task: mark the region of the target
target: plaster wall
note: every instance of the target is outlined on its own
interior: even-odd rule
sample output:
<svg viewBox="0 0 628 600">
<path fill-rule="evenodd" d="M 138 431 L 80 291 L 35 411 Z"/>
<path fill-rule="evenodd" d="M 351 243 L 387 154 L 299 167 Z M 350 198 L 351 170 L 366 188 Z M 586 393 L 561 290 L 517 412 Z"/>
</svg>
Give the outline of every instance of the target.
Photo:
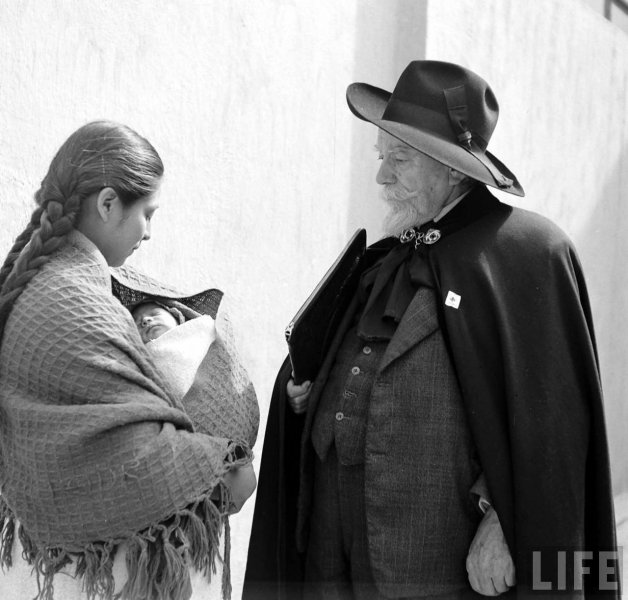
<svg viewBox="0 0 628 600">
<path fill-rule="evenodd" d="M 152 141 L 167 165 L 160 208 L 154 220 L 153 239 L 137 252 L 131 263 L 188 291 L 216 284 L 229 294 L 244 354 L 260 398 L 263 424 L 256 450 L 261 453 L 263 427 L 274 375 L 285 354 L 283 329 L 355 228 L 366 225 L 372 242 L 380 235 L 381 209 L 376 198 L 375 129 L 351 116 L 344 99 L 346 84 L 361 80 L 391 90 L 401 70 L 414 57 L 450 60 L 470 66 L 492 83 L 503 112 L 490 149 L 515 171 L 529 194 L 520 204 L 553 218 L 575 239 L 588 277 L 600 346 L 616 489 L 627 490 L 628 443 L 621 435 L 627 421 L 625 351 L 628 334 L 628 289 L 623 261 L 628 245 L 621 234 L 626 226 L 628 135 L 628 41 L 625 35 L 578 0 L 547 0 L 523 3 L 512 0 L 339 0 L 183 1 L 22 0 L 0 3 L 0 251 L 3 255 L 26 222 L 32 208 L 31 197 L 60 143 L 83 122 L 102 117 L 126 122 Z M 253 500 L 232 521 L 234 599 L 240 593 Z"/>
<path fill-rule="evenodd" d="M 364 222 L 365 206 L 377 206 L 375 186 L 366 185 L 376 172 L 375 131 L 353 131 L 355 121 L 343 98 L 350 81 L 388 78 L 410 59 L 423 56 L 426 1 L 394 0 L 384 3 L 373 0 L 264 0 L 260 1 L 140 0 L 20 0 L 0 3 L 0 252 L 3 257 L 26 223 L 33 208 L 32 196 L 59 145 L 81 124 L 100 117 L 125 122 L 149 139 L 160 153 L 167 169 L 151 238 L 129 261 L 149 273 L 191 292 L 215 285 L 226 291 L 232 306 L 232 319 L 240 334 L 243 352 L 259 396 L 262 420 L 256 452 L 260 455 L 266 415 L 274 377 L 287 349 L 282 331 L 356 227 Z M 233 598 L 240 597 L 254 499 L 232 521 L 232 560 Z M 356 137 L 360 140 L 360 158 L 351 153 Z M 367 221 L 377 224 L 378 216 L 367 212 Z"/>
<path fill-rule="evenodd" d="M 429 2 L 426 57 L 461 63 L 483 74 L 492 85 L 502 107 L 501 121 L 491 142 L 491 151 L 512 168 L 528 193 L 524 200 L 503 199 L 550 217 L 570 235 L 577 246 L 587 279 L 599 350 L 615 499 L 615 513 L 619 547 L 628 545 L 628 439 L 625 434 L 628 419 L 626 352 L 628 335 L 628 273 L 626 269 L 628 210 L 628 35 L 590 8 L 589 1 L 549 0 L 532 3 L 497 0 L 441 0 Z M 623 590 L 628 589 L 628 564 L 623 560 Z"/>
<path fill-rule="evenodd" d="M 628 438 L 625 434 L 628 418 L 626 353 L 628 334 L 628 272 L 625 267 L 628 244 L 625 234 L 628 218 L 628 35 L 580 1 L 554 0 L 531 3 L 497 0 L 441 0 L 428 3 L 426 57 L 452 61 L 471 67 L 490 81 L 501 106 L 500 120 L 490 145 L 492 151 L 516 173 L 528 195 L 522 201 L 503 193 L 503 200 L 542 213 L 558 223 L 574 240 L 584 267 L 592 303 L 602 373 L 615 493 L 628 492 Z"/>
</svg>

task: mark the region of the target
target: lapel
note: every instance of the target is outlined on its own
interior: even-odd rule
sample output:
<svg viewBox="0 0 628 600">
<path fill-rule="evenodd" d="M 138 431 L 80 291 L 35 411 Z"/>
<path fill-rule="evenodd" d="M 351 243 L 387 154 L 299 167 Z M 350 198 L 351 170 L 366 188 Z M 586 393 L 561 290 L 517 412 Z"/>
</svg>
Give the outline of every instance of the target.
<svg viewBox="0 0 628 600">
<path fill-rule="evenodd" d="M 439 327 L 436 305 L 436 295 L 433 289 L 425 287 L 420 287 L 409 305 L 400 322 L 395 333 L 387 347 L 378 370 L 379 374 L 394 361 L 420 342 Z"/>
</svg>

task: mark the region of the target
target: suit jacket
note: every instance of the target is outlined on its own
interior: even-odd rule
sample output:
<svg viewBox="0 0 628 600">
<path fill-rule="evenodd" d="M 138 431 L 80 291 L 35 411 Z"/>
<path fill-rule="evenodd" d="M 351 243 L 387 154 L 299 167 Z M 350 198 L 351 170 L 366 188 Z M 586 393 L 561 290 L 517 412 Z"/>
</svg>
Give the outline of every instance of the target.
<svg viewBox="0 0 628 600">
<path fill-rule="evenodd" d="M 421 594 L 436 596 L 469 587 L 465 561 L 481 515 L 470 491 L 480 471 L 454 370 L 439 325 L 433 289 L 421 286 L 416 293 L 385 350 L 377 369 L 366 407 L 367 413 L 363 455 L 366 521 L 369 552 L 374 578 L 381 592 L 391 597 L 413 597 Z M 328 375 L 325 369 L 315 380 L 308 404 L 308 417 L 302 443 L 303 469 L 301 497 L 309 500 L 312 470 L 310 454 L 312 450 L 309 427 L 318 409 L 319 399 Z M 307 536 L 309 509 L 303 511 L 302 549 Z M 334 344 L 340 343 L 345 335 L 344 326 L 337 334 Z M 326 426 L 333 427 L 335 421 L 330 417 Z"/>
</svg>

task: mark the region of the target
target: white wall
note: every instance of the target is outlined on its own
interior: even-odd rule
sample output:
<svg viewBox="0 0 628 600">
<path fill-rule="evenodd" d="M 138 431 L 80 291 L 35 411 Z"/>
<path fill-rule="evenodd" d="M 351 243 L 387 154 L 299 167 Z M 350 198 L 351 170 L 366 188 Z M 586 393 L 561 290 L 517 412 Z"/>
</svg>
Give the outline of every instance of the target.
<svg viewBox="0 0 628 600">
<path fill-rule="evenodd" d="M 569 233 L 578 248 L 589 286 L 601 362 L 615 491 L 628 492 L 628 402 L 625 395 L 628 388 L 628 272 L 626 268 L 628 215 L 628 35 L 580 2 L 569 0 L 547 0 L 531 3 L 497 0 L 440 0 L 429 3 L 426 57 L 461 63 L 481 73 L 491 84 L 501 105 L 500 120 L 489 148 L 517 174 L 528 196 L 519 202 L 503 193 L 503 199 L 549 216 Z"/>
<path fill-rule="evenodd" d="M 492 152 L 514 170 L 527 192 L 527 198 L 515 203 L 549 216 L 569 233 L 578 249 L 587 278 L 595 325 L 601 366 L 614 489 L 616 495 L 615 512 L 618 525 L 618 544 L 625 547 L 628 542 L 628 404 L 625 393 L 628 388 L 628 271 L 626 267 L 628 215 L 628 35 L 583 3 L 570 0 L 546 0 L 535 3 L 497 0 L 438 0 L 429 3 L 426 57 L 458 62 L 479 71 L 492 85 L 502 108 L 500 122 L 490 145 Z M 624 561 L 624 589 L 628 589 L 628 562 Z"/>
<path fill-rule="evenodd" d="M 571 234 L 579 248 L 590 285 L 603 369 L 616 488 L 627 490 L 626 461 L 628 442 L 622 434 L 627 421 L 625 349 L 628 336 L 628 276 L 625 267 L 628 188 L 628 40 L 623 32 L 574 0 L 519 1 L 515 0 L 263 0 L 253 1 L 135 0 L 20 0 L 0 3 L 0 252 L 4 254 L 30 215 L 32 195 L 58 146 L 78 125 L 101 116 L 125 122 L 149 138 L 161 153 L 167 172 L 152 238 L 132 261 L 149 273 L 191 290 L 215 283 L 232 295 L 245 352 L 265 416 L 275 372 L 285 353 L 282 330 L 356 226 L 367 225 L 371 241 L 378 237 L 381 213 L 376 197 L 375 128 L 352 117 L 343 98 L 348 83 L 361 80 L 390 90 L 411 58 L 428 58 L 457 61 L 481 73 L 493 86 L 503 111 L 491 148 L 519 176 L 529 196 L 519 204 L 549 215 Z M 252 505 L 233 520 L 234 599 L 239 597 Z"/>
<path fill-rule="evenodd" d="M 614 25 L 628 34 L 628 14 L 623 11 L 616 5 L 611 3 L 610 20 Z M 605 10 L 606 0 L 577 0 L 583 2 L 593 10 L 600 14 L 604 14 Z"/>
<path fill-rule="evenodd" d="M 286 351 L 283 329 L 353 231 L 377 202 L 373 184 L 375 131 L 354 130 L 355 120 L 345 104 L 345 88 L 351 81 L 384 78 L 391 82 L 399 66 L 423 54 L 425 0 L 316 0 L 201 1 L 187 0 L 19 0 L 0 4 L 0 254 L 4 255 L 26 222 L 33 207 L 31 198 L 58 147 L 75 128 L 94 118 L 110 118 L 128 124 L 147 137 L 159 151 L 167 168 L 160 208 L 154 220 L 153 237 L 130 261 L 150 273 L 187 289 L 197 290 L 214 283 L 226 291 L 237 306 L 234 318 L 243 335 L 243 348 L 259 395 L 264 425 L 272 383 Z M 253 501 L 232 522 L 234 599 L 239 597 L 245 560 Z M 378 223 L 377 214 L 367 217 L 369 223 Z M 261 434 L 255 451 L 261 454 Z"/>
</svg>

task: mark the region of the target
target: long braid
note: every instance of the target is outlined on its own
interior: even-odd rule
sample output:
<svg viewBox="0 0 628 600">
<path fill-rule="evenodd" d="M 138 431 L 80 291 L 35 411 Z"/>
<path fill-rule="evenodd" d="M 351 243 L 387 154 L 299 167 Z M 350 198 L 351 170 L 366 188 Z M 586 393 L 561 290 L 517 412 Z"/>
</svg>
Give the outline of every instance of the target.
<svg viewBox="0 0 628 600">
<path fill-rule="evenodd" d="M 43 211 L 43 207 L 37 207 L 31 216 L 31 220 L 25 229 L 16 239 L 0 270 L 0 290 L 1 290 L 8 276 L 11 271 L 16 260 L 25 246 L 30 240 L 35 229 L 39 226 L 39 222 Z"/>
<path fill-rule="evenodd" d="M 55 200 L 63 204 L 66 203 L 66 194 L 62 191 L 58 176 L 51 169 L 42 182 L 40 188 L 35 192 L 34 197 L 37 207 L 32 213 L 29 224 L 24 230 L 16 239 L 0 270 L 0 292 L 4 292 L 4 286 L 6 281 L 14 266 L 15 262 L 33 236 L 34 232 L 41 226 L 41 218 L 48 201 Z M 68 197 L 75 193 L 77 186 L 76 176 L 72 173 L 66 174 L 68 191 L 67 195 Z"/>
<path fill-rule="evenodd" d="M 14 303 L 28 283 L 44 264 L 49 260 L 51 256 L 63 243 L 68 233 L 72 230 L 74 221 L 80 205 L 80 198 L 76 194 L 64 202 L 49 200 L 43 207 L 39 207 L 34 211 L 31 222 L 15 243 L 12 253 L 20 243 L 22 247 L 17 254 L 3 283 L 0 298 L 0 335 L 3 330 L 8 315 Z M 39 228 L 33 228 L 33 220 L 39 214 Z M 30 237 L 26 239 L 29 228 L 32 232 Z M 8 266 L 9 256 L 4 266 Z"/>
</svg>

